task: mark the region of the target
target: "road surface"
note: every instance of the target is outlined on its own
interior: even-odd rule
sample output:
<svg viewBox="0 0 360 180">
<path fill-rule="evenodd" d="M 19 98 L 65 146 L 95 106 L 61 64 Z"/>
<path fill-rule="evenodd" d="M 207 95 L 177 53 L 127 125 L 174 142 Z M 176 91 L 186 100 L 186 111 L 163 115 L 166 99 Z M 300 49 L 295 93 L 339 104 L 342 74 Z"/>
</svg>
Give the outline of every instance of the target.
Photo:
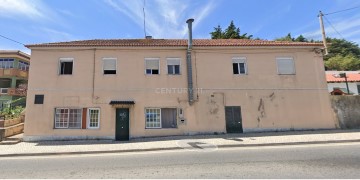
<svg viewBox="0 0 360 180">
<path fill-rule="evenodd" d="M 0 178 L 116 178 L 360 178 L 360 143 L 343 143 L 339 144 L 307 145 L 263 147 L 220 148 L 209 152 L 182 150 L 133 153 L 108 154 L 74 155 L 30 157 L 18 157 L 0 158 Z"/>
</svg>

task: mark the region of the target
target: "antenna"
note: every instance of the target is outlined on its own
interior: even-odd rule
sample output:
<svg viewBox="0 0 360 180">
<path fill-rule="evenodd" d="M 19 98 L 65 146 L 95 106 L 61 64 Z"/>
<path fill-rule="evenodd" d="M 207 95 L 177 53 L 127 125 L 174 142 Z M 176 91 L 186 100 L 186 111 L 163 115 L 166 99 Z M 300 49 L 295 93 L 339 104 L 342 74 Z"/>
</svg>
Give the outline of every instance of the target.
<svg viewBox="0 0 360 180">
<path fill-rule="evenodd" d="M 145 1 L 147 0 L 144 0 L 143 3 L 143 15 L 144 27 L 144 31 L 145 39 L 147 37 L 146 32 L 146 22 L 145 9 L 145 4 L 146 6 Z"/>
</svg>

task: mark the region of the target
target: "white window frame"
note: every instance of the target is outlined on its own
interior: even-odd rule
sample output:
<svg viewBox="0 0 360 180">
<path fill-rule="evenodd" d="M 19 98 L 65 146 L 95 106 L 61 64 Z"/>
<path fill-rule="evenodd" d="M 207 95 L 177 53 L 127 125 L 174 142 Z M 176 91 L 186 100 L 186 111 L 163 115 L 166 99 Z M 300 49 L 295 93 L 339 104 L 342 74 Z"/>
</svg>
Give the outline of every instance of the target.
<svg viewBox="0 0 360 180">
<path fill-rule="evenodd" d="M 99 129 L 100 127 L 100 119 L 101 115 L 100 115 L 101 113 L 100 108 L 88 108 L 87 111 L 87 129 Z M 98 126 L 96 127 L 90 127 L 90 118 L 91 118 L 90 114 L 90 110 L 98 110 Z"/>
<path fill-rule="evenodd" d="M 9 69 L 14 68 L 14 65 L 15 59 L 11 58 L 4 58 L 0 58 L 1 64 L 0 69 Z M 5 65 L 7 66 L 5 66 L 3 65 L 5 61 L 5 59 L 8 60 L 5 62 L 13 62 Z M 5 67 L 2 67 L 3 66 Z"/>
<path fill-rule="evenodd" d="M 170 58 L 166 58 L 166 66 L 167 74 L 170 75 L 181 75 L 181 58 L 172 57 Z M 178 60 L 179 62 L 179 74 L 169 74 L 168 69 L 168 60 Z M 175 73 L 175 68 L 173 69 L 174 71 Z"/>
<path fill-rule="evenodd" d="M 59 58 L 58 65 L 58 75 L 62 76 L 63 75 L 74 75 L 75 65 L 75 63 L 74 58 Z M 72 70 L 72 74 L 61 74 L 61 62 L 72 62 L 72 67 L 73 65 Z"/>
<path fill-rule="evenodd" d="M 103 75 L 114 75 L 118 74 L 118 70 L 117 66 L 118 66 L 117 58 L 107 57 L 106 58 L 102 58 L 102 63 Z M 104 71 L 105 71 L 104 67 L 105 61 L 109 61 L 107 60 L 115 60 L 115 69 L 116 73 L 114 74 L 105 74 Z"/>
<path fill-rule="evenodd" d="M 295 59 L 293 57 L 289 56 L 283 56 L 279 57 L 276 57 L 276 61 L 277 71 L 278 75 L 296 75 L 296 70 Z M 293 72 L 291 73 L 280 73 L 279 70 L 279 60 L 291 60 L 293 64 Z"/>
<path fill-rule="evenodd" d="M 161 115 L 161 108 L 145 108 L 145 129 L 160 129 L 162 128 Z M 159 110 L 159 127 L 148 127 L 147 124 L 147 110 Z"/>
<path fill-rule="evenodd" d="M 239 57 L 233 57 L 231 63 L 232 61 L 231 67 L 233 68 L 233 64 L 237 63 L 236 64 L 238 65 L 238 70 L 239 74 L 234 74 L 234 72 L 231 74 L 236 75 L 246 75 L 248 74 L 247 65 L 247 59 L 246 57 L 242 57 L 238 56 Z M 242 63 L 244 64 L 245 73 L 241 73 L 240 71 L 240 67 L 239 64 Z M 231 70 L 233 71 L 233 69 Z M 236 62 L 237 61 L 239 62 Z M 243 62 L 240 62 L 241 61 Z"/>
<path fill-rule="evenodd" d="M 145 75 L 160 75 L 160 68 L 161 66 L 160 61 L 161 63 L 160 58 L 145 58 L 144 61 L 144 67 L 145 65 L 144 71 Z M 159 64 L 158 62 L 159 66 L 158 64 L 158 74 L 154 74 L 150 73 L 152 74 L 147 74 L 146 69 L 147 71 L 146 66 L 146 61 L 153 61 L 154 60 L 158 60 Z"/>
<path fill-rule="evenodd" d="M 27 62 L 19 61 L 18 64 L 18 69 L 22 70 L 23 71 L 28 71 L 29 69 L 29 63 Z"/>
<path fill-rule="evenodd" d="M 83 109 L 81 108 L 55 108 L 54 124 L 54 129 L 81 129 L 82 125 L 82 113 Z M 71 128 L 69 127 L 70 121 L 70 109 L 75 109 L 80 110 L 80 127 L 76 128 Z M 56 120 L 57 112 L 55 111 L 60 110 L 62 109 L 66 109 L 68 110 L 67 115 L 67 126 L 65 127 L 58 127 L 56 126 L 56 122 L 57 118 Z"/>
</svg>

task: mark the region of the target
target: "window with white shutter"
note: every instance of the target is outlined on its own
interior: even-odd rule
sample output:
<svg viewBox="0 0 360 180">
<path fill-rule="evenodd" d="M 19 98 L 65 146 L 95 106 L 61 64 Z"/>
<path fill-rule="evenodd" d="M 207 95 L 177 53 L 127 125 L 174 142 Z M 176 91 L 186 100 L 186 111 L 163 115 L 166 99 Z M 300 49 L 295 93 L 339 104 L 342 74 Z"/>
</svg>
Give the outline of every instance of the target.
<svg viewBox="0 0 360 180">
<path fill-rule="evenodd" d="M 117 64 L 117 59 L 115 58 L 103 58 L 103 70 L 104 74 L 116 74 Z"/>
<path fill-rule="evenodd" d="M 233 70 L 233 74 L 247 74 L 246 58 L 244 57 L 234 57 L 233 59 L 232 57 Z"/>
<path fill-rule="evenodd" d="M 160 74 L 159 69 L 159 58 L 146 58 L 145 61 L 145 74 Z"/>
<path fill-rule="evenodd" d="M 283 75 L 294 75 L 295 73 L 295 66 L 294 59 L 291 57 L 278 57 L 277 59 L 276 57 L 277 64 L 278 74 Z"/>
<path fill-rule="evenodd" d="M 167 64 L 168 74 L 173 75 L 179 75 L 180 73 L 180 58 L 167 58 Z"/>
</svg>

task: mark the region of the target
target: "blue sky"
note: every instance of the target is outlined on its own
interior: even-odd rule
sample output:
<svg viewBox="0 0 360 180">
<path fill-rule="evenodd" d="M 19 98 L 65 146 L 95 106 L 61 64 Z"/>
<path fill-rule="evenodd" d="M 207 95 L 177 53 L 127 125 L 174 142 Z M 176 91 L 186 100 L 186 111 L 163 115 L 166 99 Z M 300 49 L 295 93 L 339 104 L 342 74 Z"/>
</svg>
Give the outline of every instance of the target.
<svg viewBox="0 0 360 180">
<path fill-rule="evenodd" d="M 302 34 L 307 38 L 320 39 L 319 21 L 317 17 L 319 10 L 328 13 L 353 7 L 360 6 L 360 1 L 353 0 L 234 0 L 145 0 L 146 32 L 156 38 L 187 38 L 187 26 L 185 22 L 188 18 L 194 18 L 194 38 L 210 38 L 209 34 L 215 26 L 220 25 L 225 29 L 229 24 L 231 20 L 241 29 L 241 33 L 247 33 L 263 39 L 271 40 L 275 38 L 284 36 L 290 32 L 295 36 Z M 144 0 L 0 0 L 0 34 L 12 38 L 25 44 L 65 41 L 88 39 L 137 38 L 144 38 L 143 15 Z M 335 31 L 328 22 L 324 19 L 326 32 L 328 36 L 346 39 L 360 44 L 360 8 L 325 16 L 340 34 Z M 30 54 L 30 51 L 23 46 L 0 37 L 0 49 L 18 49 Z"/>
</svg>

